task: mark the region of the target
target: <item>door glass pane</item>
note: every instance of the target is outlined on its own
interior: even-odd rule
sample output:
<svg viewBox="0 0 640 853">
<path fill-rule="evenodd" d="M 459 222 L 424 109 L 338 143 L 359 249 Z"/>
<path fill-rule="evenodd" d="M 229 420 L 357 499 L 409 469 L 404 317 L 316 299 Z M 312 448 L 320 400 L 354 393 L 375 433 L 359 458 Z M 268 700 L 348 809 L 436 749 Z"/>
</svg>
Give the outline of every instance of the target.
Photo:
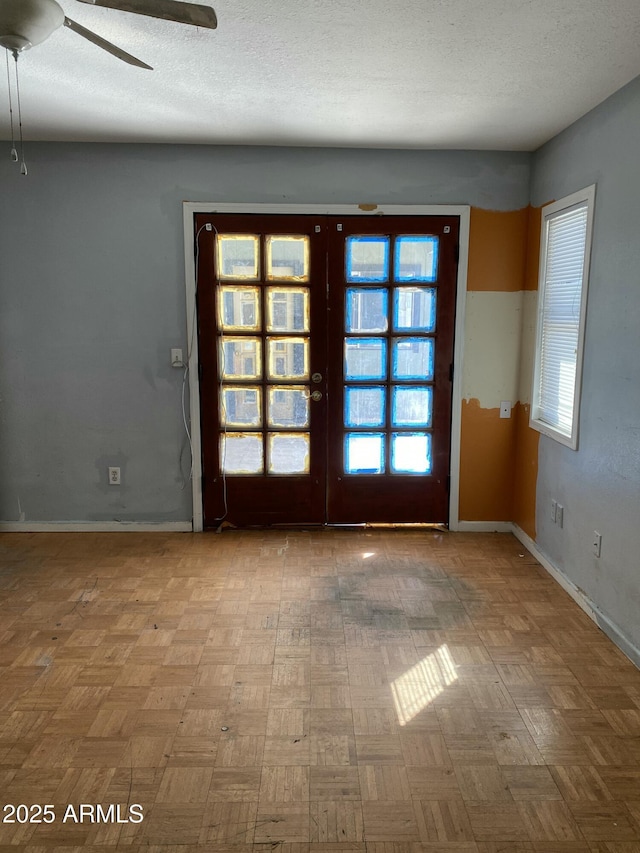
<svg viewBox="0 0 640 853">
<path fill-rule="evenodd" d="M 394 309 L 393 314 L 395 331 L 420 331 L 431 332 L 435 330 L 435 308 L 436 300 L 434 288 L 423 288 L 404 287 L 394 289 Z"/>
<path fill-rule="evenodd" d="M 426 427 L 431 426 L 432 414 L 432 389 L 428 387 L 397 386 L 392 389 L 392 426 L 419 426 Z"/>
<path fill-rule="evenodd" d="M 345 343 L 345 376 L 346 380 L 365 379 L 386 379 L 386 358 L 387 352 L 385 339 L 377 338 L 346 338 Z"/>
<path fill-rule="evenodd" d="M 346 332 L 386 332 L 388 325 L 387 314 L 388 294 L 386 289 L 372 288 L 348 288 L 346 292 Z"/>
<path fill-rule="evenodd" d="M 220 456 L 222 473 L 237 475 L 263 473 L 263 446 L 261 434 L 226 433 L 221 436 Z"/>
<path fill-rule="evenodd" d="M 394 379 L 422 379 L 427 380 L 433 378 L 434 360 L 434 343 L 432 338 L 404 338 L 394 340 L 392 347 L 393 356 L 392 373 Z"/>
<path fill-rule="evenodd" d="M 380 427 L 385 425 L 385 387 L 346 387 L 345 392 L 345 405 L 344 420 L 345 426 L 353 427 L 360 426 L 370 427 L 375 426 Z"/>
<path fill-rule="evenodd" d="M 396 281 L 422 281 L 431 282 L 436 280 L 438 248 L 438 238 L 433 236 L 401 236 L 396 238 L 395 245 L 394 277 Z"/>
<path fill-rule="evenodd" d="M 220 419 L 221 425 L 237 427 L 260 427 L 262 422 L 261 409 L 261 389 L 256 386 L 246 387 L 230 386 L 222 386 Z"/>
<path fill-rule="evenodd" d="M 268 474 L 307 474 L 309 470 L 309 433 L 270 433 L 268 437 Z"/>
<path fill-rule="evenodd" d="M 218 311 L 219 327 L 225 331 L 245 330 L 250 331 L 260 331 L 260 323 L 259 291 L 257 287 L 221 286 L 218 292 Z"/>
<path fill-rule="evenodd" d="M 220 349 L 221 374 L 224 379 L 261 379 L 262 371 L 260 339 L 248 337 L 221 337 Z"/>
<path fill-rule="evenodd" d="M 259 237 L 248 234 L 233 234 L 231 235 L 217 235 L 216 244 L 217 270 L 217 276 L 219 280 L 237 279 L 258 280 Z"/>
<path fill-rule="evenodd" d="M 269 287 L 267 291 L 267 332 L 307 332 L 309 328 L 309 288 L 281 288 Z"/>
<path fill-rule="evenodd" d="M 308 377 L 308 360 L 309 340 L 302 338 L 267 338 L 268 354 L 268 374 L 270 379 L 299 379 Z"/>
<path fill-rule="evenodd" d="M 375 474 L 382 473 L 384 469 L 384 435 L 380 433 L 348 433 L 345 437 L 345 472 L 349 474 Z"/>
<path fill-rule="evenodd" d="M 389 236 L 355 236 L 346 238 L 346 278 L 348 282 L 366 281 L 371 282 L 387 281 L 389 277 Z"/>
<path fill-rule="evenodd" d="M 267 280 L 309 281 L 309 238 L 305 236 L 268 236 L 266 240 L 267 270 Z"/>
<path fill-rule="evenodd" d="M 391 468 L 393 473 L 407 473 L 426 474 L 430 473 L 432 465 L 431 452 L 431 436 L 427 433 L 396 433 L 391 435 Z"/>
<path fill-rule="evenodd" d="M 268 420 L 269 426 L 302 428 L 309 426 L 309 393 L 308 388 L 300 386 L 271 386 L 268 391 Z"/>
</svg>

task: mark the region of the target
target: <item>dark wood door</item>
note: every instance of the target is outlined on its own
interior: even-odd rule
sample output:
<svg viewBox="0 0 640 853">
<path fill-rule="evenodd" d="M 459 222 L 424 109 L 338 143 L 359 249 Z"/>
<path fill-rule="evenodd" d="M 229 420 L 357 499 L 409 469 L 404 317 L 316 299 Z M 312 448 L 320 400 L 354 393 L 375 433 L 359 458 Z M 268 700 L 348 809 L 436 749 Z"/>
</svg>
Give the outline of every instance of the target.
<svg viewBox="0 0 640 853">
<path fill-rule="evenodd" d="M 447 522 L 451 415 L 451 384 L 459 219 L 455 217 L 365 217 L 199 214 L 194 225 L 200 231 L 197 287 L 205 527 L 217 526 L 223 520 L 239 525 L 387 522 Z"/>
<path fill-rule="evenodd" d="M 199 243 L 197 303 L 198 315 L 203 462 L 204 527 L 218 526 L 223 519 L 235 525 L 322 524 L 326 516 L 326 221 L 317 217 L 233 215 L 197 215 L 195 225 L 201 232 Z"/>
<path fill-rule="evenodd" d="M 336 218 L 329 226 L 329 436 L 327 521 L 336 523 L 385 522 L 444 522 L 448 520 L 453 345 L 454 341 L 459 217 L 369 217 Z"/>
</svg>

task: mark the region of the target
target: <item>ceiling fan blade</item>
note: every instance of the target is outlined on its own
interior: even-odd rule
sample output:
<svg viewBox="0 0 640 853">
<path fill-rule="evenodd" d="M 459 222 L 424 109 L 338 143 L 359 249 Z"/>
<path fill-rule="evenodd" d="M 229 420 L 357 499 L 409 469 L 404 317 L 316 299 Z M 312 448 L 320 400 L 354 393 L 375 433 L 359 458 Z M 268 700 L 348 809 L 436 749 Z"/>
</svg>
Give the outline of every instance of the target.
<svg viewBox="0 0 640 853">
<path fill-rule="evenodd" d="M 208 6 L 176 0 L 79 0 L 82 2 L 90 4 L 177 22 L 195 26 L 213 29 L 217 28 L 217 19 L 214 9 Z"/>
<path fill-rule="evenodd" d="M 64 23 L 65 26 L 94 44 L 116 57 L 132 65 L 149 70 L 153 70 L 153 68 L 95 33 L 65 16 Z"/>
</svg>

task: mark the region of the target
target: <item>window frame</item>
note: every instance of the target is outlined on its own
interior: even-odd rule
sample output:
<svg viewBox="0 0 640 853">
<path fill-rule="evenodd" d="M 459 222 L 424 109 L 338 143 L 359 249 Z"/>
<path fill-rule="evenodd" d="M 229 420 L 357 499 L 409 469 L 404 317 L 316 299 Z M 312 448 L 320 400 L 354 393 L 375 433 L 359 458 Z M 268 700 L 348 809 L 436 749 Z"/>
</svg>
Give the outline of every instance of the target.
<svg viewBox="0 0 640 853">
<path fill-rule="evenodd" d="M 531 428 L 573 450 L 577 450 L 585 331 L 592 242 L 594 203 L 596 186 L 594 184 L 547 205 L 542 208 L 540 252 L 534 362 L 530 417 L 529 424 Z M 578 327 L 578 334 L 571 429 L 568 434 L 554 425 L 548 423 L 540 417 L 540 395 L 542 371 L 541 357 L 542 351 L 543 317 L 548 286 L 547 277 L 547 264 L 549 225 L 553 220 L 571 210 L 585 205 L 587 214 L 585 234 L 585 245 L 580 293 L 581 300 Z"/>
</svg>

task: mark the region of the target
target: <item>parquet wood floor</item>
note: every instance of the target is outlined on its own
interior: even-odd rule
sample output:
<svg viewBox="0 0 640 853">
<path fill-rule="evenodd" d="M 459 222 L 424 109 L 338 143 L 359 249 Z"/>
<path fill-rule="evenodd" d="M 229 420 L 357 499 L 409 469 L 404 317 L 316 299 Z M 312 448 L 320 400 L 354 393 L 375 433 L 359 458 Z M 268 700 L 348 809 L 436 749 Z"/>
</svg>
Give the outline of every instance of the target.
<svg viewBox="0 0 640 853">
<path fill-rule="evenodd" d="M 48 805 L 53 821 L 0 823 L 0 851 L 178 853 L 198 850 L 216 853 L 595 853 L 640 853 L 640 673 L 510 535 L 374 529 L 206 534 L 0 534 L 0 804 Z M 143 821 L 131 822 L 133 804 L 142 806 Z M 97 803 L 107 819 L 95 822 Z"/>
</svg>

